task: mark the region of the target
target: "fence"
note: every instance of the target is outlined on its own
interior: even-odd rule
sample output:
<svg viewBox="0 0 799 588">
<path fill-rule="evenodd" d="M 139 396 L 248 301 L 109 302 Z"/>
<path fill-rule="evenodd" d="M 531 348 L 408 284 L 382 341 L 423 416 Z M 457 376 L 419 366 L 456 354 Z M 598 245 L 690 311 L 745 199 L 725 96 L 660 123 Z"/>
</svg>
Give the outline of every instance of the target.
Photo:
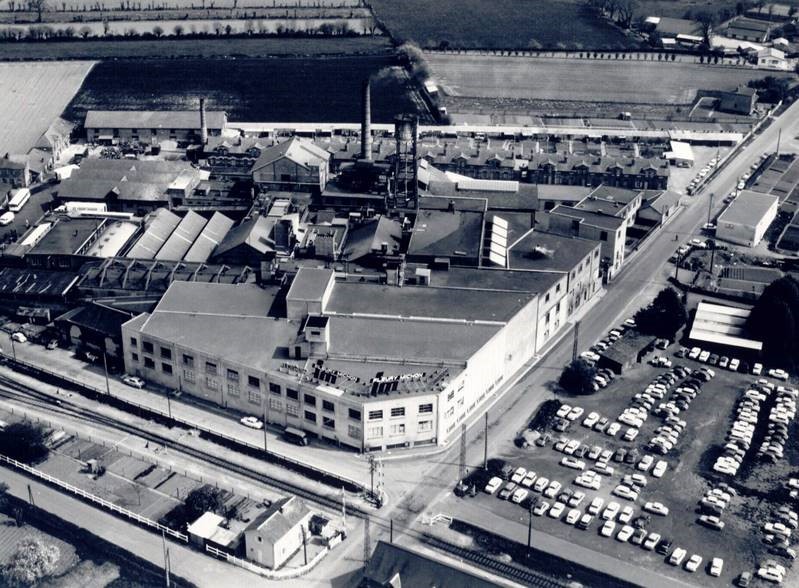
<svg viewBox="0 0 799 588">
<path fill-rule="evenodd" d="M 328 545 L 306 564 L 301 567 L 277 570 L 266 568 L 229 554 L 206 543 L 206 551 L 216 557 L 266 578 L 275 580 L 296 578 L 307 573 L 312 569 L 324 558 L 331 548 Z"/>
<path fill-rule="evenodd" d="M 36 477 L 71 493 L 81 497 L 106 509 L 119 514 L 135 521 L 138 523 L 164 533 L 174 538 L 183 542 L 188 542 L 188 536 L 156 522 L 85 491 L 50 475 L 25 464 L 0 454 L 0 462 L 5 462 Z"/>
</svg>

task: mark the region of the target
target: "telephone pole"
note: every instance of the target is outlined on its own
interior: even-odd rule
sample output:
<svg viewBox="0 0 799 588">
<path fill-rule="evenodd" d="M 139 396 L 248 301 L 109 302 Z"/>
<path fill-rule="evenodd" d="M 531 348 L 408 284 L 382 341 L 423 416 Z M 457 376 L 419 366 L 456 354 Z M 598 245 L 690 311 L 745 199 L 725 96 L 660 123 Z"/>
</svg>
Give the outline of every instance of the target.
<svg viewBox="0 0 799 588">
<path fill-rule="evenodd" d="M 103 359 L 104 371 L 106 387 L 107 394 L 110 398 L 111 395 L 108 371 L 107 358 L 107 354 L 105 350 L 103 350 Z"/>
<path fill-rule="evenodd" d="M 578 356 L 579 346 L 579 336 L 580 322 L 579 320 L 574 324 L 573 342 L 572 361 L 576 360 Z"/>
<path fill-rule="evenodd" d="M 461 426 L 460 451 L 459 460 L 459 481 L 462 482 L 466 477 L 466 426 L 464 422 Z"/>
<path fill-rule="evenodd" d="M 484 419 L 484 458 L 483 469 L 487 471 L 488 449 L 488 411 L 485 412 Z"/>
<path fill-rule="evenodd" d="M 370 557 L 371 553 L 370 526 L 370 517 L 367 511 L 364 518 L 364 534 L 363 551 L 363 555 L 364 567 L 368 564 Z"/>
</svg>

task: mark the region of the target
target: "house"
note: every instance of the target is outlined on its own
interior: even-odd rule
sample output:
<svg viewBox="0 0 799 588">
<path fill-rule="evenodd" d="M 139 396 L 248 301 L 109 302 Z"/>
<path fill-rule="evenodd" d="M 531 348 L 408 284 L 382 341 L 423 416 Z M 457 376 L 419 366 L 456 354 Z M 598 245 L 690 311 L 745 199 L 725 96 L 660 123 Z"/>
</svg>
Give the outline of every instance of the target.
<svg viewBox="0 0 799 588">
<path fill-rule="evenodd" d="M 690 144 L 686 142 L 676 141 L 670 141 L 670 151 L 664 153 L 664 158 L 668 160 L 671 165 L 675 165 L 681 167 L 692 167 L 694 163 L 694 157 L 693 150 Z"/>
<path fill-rule="evenodd" d="M 71 135 L 76 125 L 72 123 L 59 117 L 53 121 L 45 132 L 40 137 L 34 145 L 34 149 L 49 154 L 48 167 L 51 170 L 60 158 L 63 151 L 70 145 L 71 139 Z"/>
<path fill-rule="evenodd" d="M 769 3 L 763 4 L 759 2 L 756 5 L 746 10 L 745 16 L 751 19 L 765 20 L 771 23 L 778 22 L 789 22 L 795 20 L 797 11 L 796 6 L 777 3 Z"/>
<path fill-rule="evenodd" d="M 649 226 L 660 226 L 677 211 L 680 205 L 681 195 L 676 192 L 668 190 L 662 191 L 648 191 L 644 192 L 642 204 L 637 214 L 636 222 L 642 224 Z"/>
<path fill-rule="evenodd" d="M 264 150 L 252 167 L 253 182 L 263 190 L 303 191 L 319 194 L 324 190 L 330 175 L 330 153 L 319 147 L 309 140 L 295 136 L 290 139 Z"/>
<path fill-rule="evenodd" d="M 743 16 L 739 16 L 730 21 L 723 31 L 724 36 L 737 40 L 748 41 L 756 43 L 764 43 L 769 40 L 773 24 L 762 20 L 748 18 Z"/>
<path fill-rule="evenodd" d="M 754 111 L 757 100 L 757 92 L 752 88 L 745 86 L 740 86 L 734 91 L 724 92 L 726 91 L 719 92 L 718 98 L 719 98 L 718 110 L 735 114 L 751 115 Z"/>
<path fill-rule="evenodd" d="M 185 142 L 198 140 L 202 133 L 202 119 L 201 110 L 152 111 L 109 111 L 89 110 L 86 115 L 84 126 L 88 142 L 93 143 L 103 142 L 110 143 L 121 141 L 130 141 L 148 143 L 159 143 L 166 140 Z M 227 124 L 227 114 L 222 111 L 207 111 L 205 115 L 205 124 L 208 135 L 221 135 Z"/>
<path fill-rule="evenodd" d="M 247 265 L 251 267 L 260 267 L 261 262 L 273 259 L 275 255 L 275 250 L 273 237 L 274 219 L 263 216 L 257 216 L 243 222 L 237 226 L 229 230 L 216 247 L 211 257 L 215 263 L 224 263 L 230 265 Z"/>
<path fill-rule="evenodd" d="M 30 165 L 27 155 L 17 155 L 6 153 L 0 160 L 0 184 L 7 184 L 14 188 L 28 187 L 32 180 Z"/>
<path fill-rule="evenodd" d="M 779 71 L 786 71 L 790 69 L 790 62 L 786 59 L 784 51 L 771 47 L 760 50 L 757 54 L 757 65 L 758 69 L 763 69 Z"/>
<path fill-rule="evenodd" d="M 395 255 L 399 252 L 402 239 L 402 227 L 399 222 L 384 216 L 377 217 L 354 223 L 348 232 L 342 252 L 342 259 L 360 265 L 370 267 L 382 267 L 387 256 Z"/>
<path fill-rule="evenodd" d="M 624 333 L 622 337 L 616 341 L 606 349 L 599 353 L 600 357 L 597 363 L 598 367 L 610 369 L 617 374 L 622 374 L 625 370 L 642 361 L 644 356 L 648 353 L 653 350 L 656 339 L 654 336 L 641 334 L 634 330 L 631 330 Z"/>
<path fill-rule="evenodd" d="M 248 560 L 271 569 L 278 569 L 295 553 L 301 548 L 306 538 L 310 538 L 309 523 L 313 514 L 301 499 L 295 496 L 291 496 L 277 501 L 267 510 L 254 519 L 244 531 L 246 556 Z"/>
<path fill-rule="evenodd" d="M 747 190 L 743 190 L 721 214 L 717 220 L 716 238 L 725 241 L 750 247 L 754 247 L 760 242 L 769 226 L 776 217 L 779 205 L 779 200 L 777 196 Z"/>
<path fill-rule="evenodd" d="M 225 526 L 226 520 L 225 518 L 213 512 L 208 511 L 204 513 L 187 527 L 187 534 L 192 544 L 204 550 L 206 545 L 210 545 L 218 549 L 229 550 L 236 545 L 239 534 Z"/>
</svg>

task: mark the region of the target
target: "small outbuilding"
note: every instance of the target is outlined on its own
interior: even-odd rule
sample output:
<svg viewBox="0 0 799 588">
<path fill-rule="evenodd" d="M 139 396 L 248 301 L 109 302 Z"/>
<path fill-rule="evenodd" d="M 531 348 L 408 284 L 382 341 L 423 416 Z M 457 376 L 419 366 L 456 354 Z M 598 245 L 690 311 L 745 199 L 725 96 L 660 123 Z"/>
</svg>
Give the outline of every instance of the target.
<svg viewBox="0 0 799 588">
<path fill-rule="evenodd" d="M 715 238 L 732 243 L 752 247 L 756 246 L 761 240 L 770 225 L 777 215 L 779 204 L 779 197 L 748 190 L 742 190 L 723 213 L 718 218 Z"/>
</svg>

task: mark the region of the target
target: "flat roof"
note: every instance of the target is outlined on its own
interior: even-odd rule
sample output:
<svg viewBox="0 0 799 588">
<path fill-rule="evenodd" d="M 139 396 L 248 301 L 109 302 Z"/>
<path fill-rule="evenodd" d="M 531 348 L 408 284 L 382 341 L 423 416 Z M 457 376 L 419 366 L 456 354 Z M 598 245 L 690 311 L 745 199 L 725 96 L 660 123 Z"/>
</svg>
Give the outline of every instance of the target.
<svg viewBox="0 0 799 588">
<path fill-rule="evenodd" d="M 700 302 L 697 308 L 693 324 L 689 335 L 689 339 L 734 347 L 758 351 L 762 350 L 762 342 L 745 337 L 746 332 L 745 325 L 752 310 L 704 302 Z"/>
<path fill-rule="evenodd" d="M 407 286 L 401 287 L 361 283 L 337 282 L 325 308 L 325 313 L 332 313 L 354 315 L 373 315 L 495 321 L 507 322 L 534 297 L 531 293 L 517 291 L 513 292 L 460 289 L 456 294 L 451 289 L 426 286 Z"/>
<path fill-rule="evenodd" d="M 546 291 L 557 281 L 563 277 L 563 272 L 543 271 L 522 271 L 488 268 L 451 267 L 445 271 L 433 271 L 431 277 L 431 285 L 444 289 L 473 289 L 486 292 L 502 291 L 513 292 L 542 293 Z"/>
<path fill-rule="evenodd" d="M 609 230 L 616 230 L 624 223 L 624 219 L 622 218 L 588 210 L 583 210 L 573 207 L 560 204 L 554 207 L 549 213 L 553 215 L 560 215 L 578 219 L 589 225 Z"/>
<path fill-rule="evenodd" d="M 54 254 L 71 255 L 80 249 L 104 224 L 104 219 L 73 219 L 69 217 L 63 217 L 53 224 L 48 232 L 31 248 L 30 253 L 42 255 Z"/>
<path fill-rule="evenodd" d="M 328 268 L 312 267 L 301 267 L 295 276 L 287 295 L 287 299 L 320 302 L 329 283 L 334 278 L 334 271 Z"/>
<path fill-rule="evenodd" d="M 161 128 L 172 129 L 200 129 L 200 110 L 151 111 L 141 110 L 121 110 L 113 111 L 89 110 L 86 115 L 84 127 L 88 129 L 93 128 L 110 128 L 143 129 Z M 226 115 L 224 111 L 206 111 L 206 124 L 209 129 L 220 130 L 226 127 Z"/>
<path fill-rule="evenodd" d="M 510 269 L 519 270 L 529 270 L 569 272 L 596 248 L 600 247 L 599 242 L 590 240 L 553 234 L 534 230 L 530 230 L 527 234 L 514 244 L 510 250 L 508 258 Z"/>
<path fill-rule="evenodd" d="M 468 211 L 454 211 L 420 210 L 417 216 L 413 231 L 408 248 L 408 255 L 416 255 L 455 258 L 478 258 L 482 247 L 483 213 Z"/>
<path fill-rule="evenodd" d="M 723 222 L 747 225 L 754 225 L 758 223 L 772 207 L 779 203 L 779 197 L 749 190 L 743 190 L 738 195 L 722 213 L 717 220 L 720 227 Z"/>
<path fill-rule="evenodd" d="M 117 256 L 123 248 L 130 240 L 139 229 L 139 223 L 135 222 L 119 220 L 115 220 L 107 223 L 102 234 L 91 246 L 85 254 L 87 256 L 107 258 Z"/>
</svg>

